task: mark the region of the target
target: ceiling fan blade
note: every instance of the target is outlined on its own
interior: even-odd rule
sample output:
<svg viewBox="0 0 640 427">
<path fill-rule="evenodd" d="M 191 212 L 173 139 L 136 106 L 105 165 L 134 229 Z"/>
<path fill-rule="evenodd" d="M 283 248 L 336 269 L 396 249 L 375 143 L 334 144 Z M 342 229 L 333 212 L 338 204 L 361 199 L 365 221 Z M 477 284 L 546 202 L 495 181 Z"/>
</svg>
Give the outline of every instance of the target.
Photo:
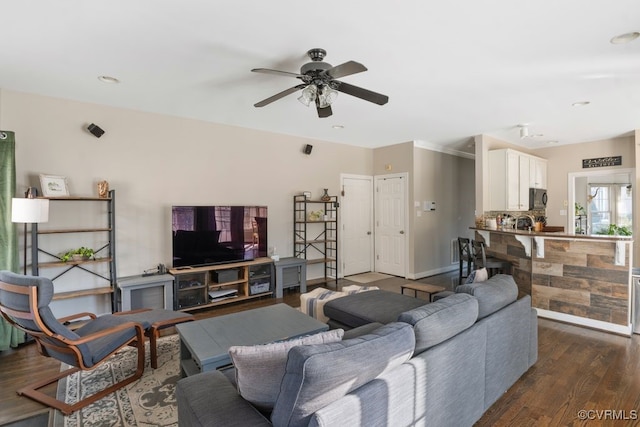
<svg viewBox="0 0 640 427">
<path fill-rule="evenodd" d="M 346 83 L 342 82 L 334 81 L 334 83 L 337 83 L 335 90 L 348 94 L 379 105 L 383 105 L 387 103 L 389 99 L 388 96 L 381 94 Z"/>
<path fill-rule="evenodd" d="M 330 105 L 326 107 L 322 108 L 320 107 L 318 98 L 317 100 L 316 98 L 316 104 L 318 116 L 320 118 L 324 118 L 328 117 L 332 115 L 332 110 Z"/>
<path fill-rule="evenodd" d="M 267 105 L 277 100 L 297 91 L 307 86 L 306 84 L 300 84 L 285 90 L 272 96 L 261 101 L 253 105 L 256 107 L 262 107 Z"/>
<path fill-rule="evenodd" d="M 333 78 L 339 78 L 350 75 L 362 72 L 367 71 L 367 68 L 363 65 L 357 62 L 353 61 L 349 61 L 344 63 L 328 69 L 324 72 Z"/>
<path fill-rule="evenodd" d="M 255 72 L 269 74 L 284 76 L 301 78 L 305 76 L 302 75 L 297 73 L 293 73 L 289 72 L 270 69 L 264 68 L 255 68 L 250 71 Z"/>
</svg>

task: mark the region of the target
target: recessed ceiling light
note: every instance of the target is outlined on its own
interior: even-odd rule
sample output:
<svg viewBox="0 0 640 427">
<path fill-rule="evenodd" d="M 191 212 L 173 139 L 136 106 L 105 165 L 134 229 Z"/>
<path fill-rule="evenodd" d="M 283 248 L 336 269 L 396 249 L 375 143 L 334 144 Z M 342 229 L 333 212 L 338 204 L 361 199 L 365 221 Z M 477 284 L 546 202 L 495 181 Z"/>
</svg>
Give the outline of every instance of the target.
<svg viewBox="0 0 640 427">
<path fill-rule="evenodd" d="M 615 44 L 624 44 L 632 41 L 640 37 L 640 32 L 631 32 L 623 34 L 613 37 L 610 41 L 610 43 Z"/>
<path fill-rule="evenodd" d="M 344 129 L 344 126 L 342 125 L 333 125 L 332 128 L 335 129 Z"/>
<path fill-rule="evenodd" d="M 589 105 L 591 103 L 588 101 L 578 101 L 580 102 L 576 102 L 572 103 L 572 106 L 575 107 L 580 107 Z"/>
<path fill-rule="evenodd" d="M 99 76 L 98 78 L 101 82 L 113 84 L 119 83 L 119 81 L 117 78 L 109 76 Z"/>
</svg>

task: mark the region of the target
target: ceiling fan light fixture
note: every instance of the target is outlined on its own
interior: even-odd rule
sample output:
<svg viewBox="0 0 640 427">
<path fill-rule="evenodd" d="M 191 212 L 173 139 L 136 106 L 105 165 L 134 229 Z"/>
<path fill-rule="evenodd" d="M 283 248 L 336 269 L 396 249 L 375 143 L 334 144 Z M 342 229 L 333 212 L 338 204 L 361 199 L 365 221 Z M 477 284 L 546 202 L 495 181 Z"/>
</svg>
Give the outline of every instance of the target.
<svg viewBox="0 0 640 427">
<path fill-rule="evenodd" d="M 331 89 L 328 85 L 323 87 L 318 97 L 319 105 L 320 108 L 325 108 L 329 106 L 334 102 L 338 95 L 337 90 Z"/>
<path fill-rule="evenodd" d="M 302 90 L 301 96 L 297 98 L 303 105 L 308 106 L 315 102 L 317 94 L 317 85 L 311 84 Z"/>
<path fill-rule="evenodd" d="M 525 125 L 520 125 L 520 138 L 523 139 L 528 137 L 529 135 L 528 127 Z"/>
</svg>

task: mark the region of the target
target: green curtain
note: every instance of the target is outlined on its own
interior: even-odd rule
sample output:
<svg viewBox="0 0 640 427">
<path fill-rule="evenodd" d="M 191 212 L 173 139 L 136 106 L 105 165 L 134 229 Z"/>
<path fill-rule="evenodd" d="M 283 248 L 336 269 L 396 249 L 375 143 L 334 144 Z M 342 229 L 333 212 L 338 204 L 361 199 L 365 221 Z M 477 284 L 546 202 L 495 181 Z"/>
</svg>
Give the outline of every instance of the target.
<svg viewBox="0 0 640 427">
<path fill-rule="evenodd" d="M 16 231 L 16 224 L 11 222 L 11 201 L 15 194 L 16 180 L 15 155 L 15 136 L 14 132 L 0 130 L 0 270 L 9 270 L 17 273 L 19 269 L 19 261 L 18 238 Z M 0 351 L 6 350 L 11 347 L 15 347 L 24 341 L 24 333 L 14 328 L 0 316 Z"/>
</svg>

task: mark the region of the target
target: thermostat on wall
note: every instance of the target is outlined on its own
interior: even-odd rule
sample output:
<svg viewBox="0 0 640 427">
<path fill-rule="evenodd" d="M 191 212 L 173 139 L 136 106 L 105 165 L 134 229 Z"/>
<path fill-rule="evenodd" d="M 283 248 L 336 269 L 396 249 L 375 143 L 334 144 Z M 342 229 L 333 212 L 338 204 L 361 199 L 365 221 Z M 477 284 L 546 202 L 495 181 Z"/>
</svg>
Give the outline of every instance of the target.
<svg viewBox="0 0 640 427">
<path fill-rule="evenodd" d="M 423 204 L 423 210 L 426 211 L 435 211 L 436 209 L 436 202 L 434 201 L 424 201 Z"/>
</svg>

